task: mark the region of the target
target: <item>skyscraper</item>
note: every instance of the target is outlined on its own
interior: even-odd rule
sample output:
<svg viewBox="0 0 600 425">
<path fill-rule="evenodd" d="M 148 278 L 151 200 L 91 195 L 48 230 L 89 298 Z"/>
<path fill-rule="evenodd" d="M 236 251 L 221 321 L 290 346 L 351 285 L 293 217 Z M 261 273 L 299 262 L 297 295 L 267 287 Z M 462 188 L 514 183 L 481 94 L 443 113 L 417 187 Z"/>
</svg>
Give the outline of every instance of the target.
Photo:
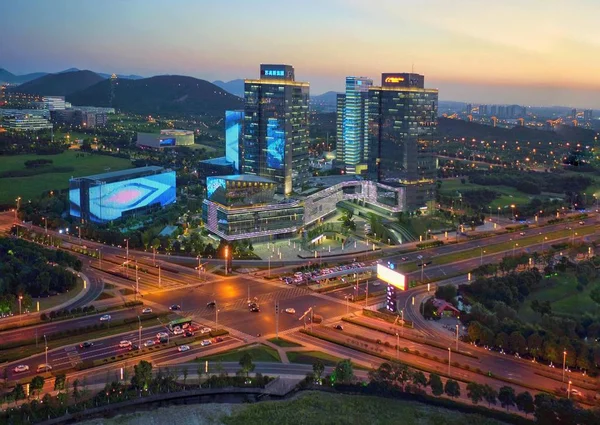
<svg viewBox="0 0 600 425">
<path fill-rule="evenodd" d="M 243 134 L 244 110 L 226 110 L 225 115 L 225 160 L 233 164 L 233 167 L 236 172 L 240 172 L 240 147 L 243 141 Z"/>
<path fill-rule="evenodd" d="M 351 174 L 361 174 L 362 171 L 366 170 L 369 152 L 368 133 L 368 115 L 367 111 L 368 93 L 368 89 L 373 86 L 373 81 L 365 77 L 351 77 L 346 77 L 346 86 L 341 119 L 342 125 L 342 138 L 338 141 L 337 150 L 337 158 L 340 165 L 344 168 L 346 173 Z M 338 123 L 340 119 L 340 101 L 338 97 Z"/>
<path fill-rule="evenodd" d="M 381 86 L 369 88 L 369 106 L 368 113 L 369 125 L 370 159 L 368 171 L 371 179 L 391 185 L 406 185 L 406 208 L 411 211 L 426 206 L 427 202 L 434 199 L 437 170 L 437 161 L 431 154 L 431 146 L 436 137 L 437 129 L 438 89 L 424 89 L 424 76 L 411 73 L 387 74 L 383 73 Z"/>
<path fill-rule="evenodd" d="M 336 161 L 339 168 L 343 168 L 343 127 L 344 129 L 343 122 L 346 94 L 337 94 L 336 97 Z"/>
<path fill-rule="evenodd" d="M 309 177 L 308 156 L 309 134 L 309 83 L 295 81 L 293 67 L 288 65 L 261 64 L 260 69 L 260 80 L 245 79 L 244 134 L 241 152 L 241 173 L 256 175 L 272 179 L 278 183 L 278 192 L 289 196 L 293 188 L 300 188 Z"/>
</svg>

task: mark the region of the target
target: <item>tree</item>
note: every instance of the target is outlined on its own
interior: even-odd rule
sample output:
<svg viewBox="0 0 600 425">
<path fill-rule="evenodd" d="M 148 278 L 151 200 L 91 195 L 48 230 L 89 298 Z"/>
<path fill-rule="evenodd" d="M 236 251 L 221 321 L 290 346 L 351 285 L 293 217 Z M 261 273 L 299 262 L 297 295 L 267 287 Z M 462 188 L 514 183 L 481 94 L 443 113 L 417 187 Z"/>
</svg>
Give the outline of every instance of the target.
<svg viewBox="0 0 600 425">
<path fill-rule="evenodd" d="M 152 363 L 143 360 L 138 363 L 139 364 L 134 366 L 134 375 L 132 378 L 131 382 L 134 387 L 140 390 L 147 390 L 149 385 L 152 380 Z"/>
<path fill-rule="evenodd" d="M 334 374 L 336 382 L 345 383 L 351 383 L 354 379 L 353 367 L 352 364 L 351 359 L 345 359 L 339 362 L 338 362 L 334 370 Z"/>
<path fill-rule="evenodd" d="M 18 383 L 14 388 L 12 392 L 12 394 L 15 400 L 20 400 L 25 398 L 25 393 L 23 385 L 20 383 Z"/>
<path fill-rule="evenodd" d="M 491 407 L 491 405 L 496 405 L 497 395 L 498 395 L 496 391 L 492 387 L 487 384 L 486 383 L 483 387 L 483 396 L 486 402 L 488 402 L 488 406 Z"/>
<path fill-rule="evenodd" d="M 473 403 L 474 404 L 478 404 L 483 398 L 484 394 L 484 390 L 483 385 L 480 384 L 475 382 L 469 382 L 466 387 L 467 391 L 467 396 Z"/>
<path fill-rule="evenodd" d="M 33 394 L 37 393 L 39 397 L 39 393 L 43 388 L 45 381 L 45 380 L 42 376 L 36 375 L 32 380 L 30 384 L 30 388 Z"/>
<path fill-rule="evenodd" d="M 423 372 L 419 371 L 415 371 L 412 375 L 412 383 L 419 389 L 421 389 L 421 387 L 426 387 L 428 383 L 426 378 Z"/>
<path fill-rule="evenodd" d="M 533 396 L 527 391 L 520 393 L 516 396 L 516 400 L 515 400 L 518 410 L 523 412 L 527 415 L 534 412 L 535 408 Z"/>
<path fill-rule="evenodd" d="M 431 387 L 432 393 L 433 395 L 438 396 L 442 395 L 444 392 L 444 388 L 443 384 L 439 375 L 432 373 L 429 376 L 429 386 Z"/>
<path fill-rule="evenodd" d="M 313 370 L 314 376 L 316 381 L 320 382 L 321 381 L 321 377 L 324 371 L 325 367 L 324 363 L 320 360 L 316 360 L 313 364 Z"/>
<path fill-rule="evenodd" d="M 450 379 L 448 379 L 445 384 L 444 391 L 447 395 L 453 398 L 460 397 L 460 387 L 458 382 L 454 380 Z"/>
<path fill-rule="evenodd" d="M 56 391 L 60 391 L 65 389 L 66 374 L 57 374 L 55 378 L 54 386 L 54 390 Z"/>
<path fill-rule="evenodd" d="M 542 337 L 536 332 L 530 335 L 527 339 L 527 344 L 529 351 L 534 358 L 534 361 L 542 347 L 543 341 Z"/>
<path fill-rule="evenodd" d="M 245 351 L 247 352 L 244 352 L 239 361 L 239 365 L 242 367 L 241 372 L 245 374 L 247 378 L 248 377 L 250 372 L 251 372 L 255 369 L 255 365 L 253 363 L 252 358 L 249 352 Z"/>
<path fill-rule="evenodd" d="M 77 403 L 79 400 L 80 396 L 79 385 L 80 383 L 78 379 L 75 379 L 73 382 L 72 387 L 73 385 L 73 396 Z"/>
<path fill-rule="evenodd" d="M 435 296 L 437 298 L 442 299 L 448 302 L 451 302 L 456 298 L 457 294 L 457 287 L 454 285 L 443 285 L 445 286 L 440 286 L 436 289 Z"/>
<path fill-rule="evenodd" d="M 509 339 L 509 346 L 512 351 L 520 354 L 524 354 L 527 347 L 527 341 L 519 331 L 515 331 L 510 334 Z"/>
<path fill-rule="evenodd" d="M 185 390 L 185 388 L 188 375 L 189 372 L 187 367 L 184 367 L 183 372 L 183 384 Z"/>
<path fill-rule="evenodd" d="M 504 407 L 508 410 L 510 407 L 515 405 L 516 398 L 514 389 L 509 386 L 502 386 L 499 390 L 498 395 L 498 399 L 500 402 L 502 407 Z"/>
<path fill-rule="evenodd" d="M 590 293 L 589 295 L 592 300 L 600 306 L 600 285 L 597 285 Z"/>
</svg>

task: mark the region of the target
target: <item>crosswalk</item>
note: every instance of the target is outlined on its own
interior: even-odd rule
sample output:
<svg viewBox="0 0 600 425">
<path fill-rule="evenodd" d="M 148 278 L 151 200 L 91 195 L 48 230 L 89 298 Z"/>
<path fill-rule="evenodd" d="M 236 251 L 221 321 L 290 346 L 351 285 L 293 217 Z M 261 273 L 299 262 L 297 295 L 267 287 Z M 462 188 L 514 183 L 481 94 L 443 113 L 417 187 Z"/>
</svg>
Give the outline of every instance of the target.
<svg viewBox="0 0 600 425">
<path fill-rule="evenodd" d="M 69 347 L 65 347 L 65 349 L 67 356 L 68 362 L 72 365 L 70 366 L 74 367 L 79 363 L 81 362 L 81 358 L 75 346 L 67 346 Z"/>
</svg>

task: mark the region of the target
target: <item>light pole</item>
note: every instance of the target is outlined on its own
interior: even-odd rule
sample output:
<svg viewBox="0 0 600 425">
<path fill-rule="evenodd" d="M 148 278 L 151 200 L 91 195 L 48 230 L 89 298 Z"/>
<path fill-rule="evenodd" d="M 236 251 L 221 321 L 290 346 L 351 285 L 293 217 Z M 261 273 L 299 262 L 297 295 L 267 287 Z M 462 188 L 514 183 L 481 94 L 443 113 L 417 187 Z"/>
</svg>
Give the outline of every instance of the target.
<svg viewBox="0 0 600 425">
<path fill-rule="evenodd" d="M 460 325 L 456 324 L 456 350 L 458 353 L 458 342 L 459 330 L 459 326 Z"/>
<path fill-rule="evenodd" d="M 201 266 L 201 257 L 199 256 L 197 256 L 198 264 L 198 277 L 200 280 Z"/>
<path fill-rule="evenodd" d="M 518 245 L 519 244 L 515 242 L 513 246 L 513 258 L 515 255 L 515 250 Z"/>
<path fill-rule="evenodd" d="M 142 345 L 142 326 L 140 317 L 138 314 L 139 330 L 139 343 L 138 347 L 141 351 Z"/>
<path fill-rule="evenodd" d="M 483 253 L 487 252 L 486 251 L 485 252 L 481 246 L 480 249 L 480 265 L 484 264 L 483 263 Z"/>
<path fill-rule="evenodd" d="M 347 293 L 344 298 L 346 299 L 346 315 L 350 314 L 349 313 L 349 297 L 350 297 Z"/>
<path fill-rule="evenodd" d="M 571 386 L 572 382 L 570 379 L 568 382 L 568 399 L 570 399 L 571 391 Z"/>
<path fill-rule="evenodd" d="M 45 364 L 48 365 L 48 348 L 46 335 L 44 333 L 45 347 Z"/>
<path fill-rule="evenodd" d="M 44 219 L 45 227 L 45 232 L 46 236 L 48 234 L 47 223 L 47 219 L 46 217 L 42 217 L 43 221 Z"/>
<path fill-rule="evenodd" d="M 228 275 L 229 264 L 228 261 L 229 247 L 227 246 L 225 246 L 225 252 L 224 250 L 225 258 L 225 274 Z"/>
<path fill-rule="evenodd" d="M 218 328 L 218 314 L 220 310 L 217 308 L 215 308 L 215 318 L 216 328 L 215 330 L 219 329 Z"/>
<path fill-rule="evenodd" d="M 268 277 L 271 277 L 271 261 L 272 255 L 269 255 L 268 260 Z"/>
<path fill-rule="evenodd" d="M 125 239 L 126 243 L 126 276 L 128 277 L 129 259 L 129 239 Z"/>
<path fill-rule="evenodd" d="M 566 358 L 567 352 L 565 349 L 563 352 L 563 364 L 562 377 L 562 381 L 563 383 L 565 378 L 566 362 Z"/>
<path fill-rule="evenodd" d="M 100 270 L 102 270 L 102 253 L 101 255 L 102 249 L 104 247 L 100 247 L 98 250 L 99 267 Z"/>
<path fill-rule="evenodd" d="M 499 223 L 499 219 L 501 207 L 498 207 L 497 210 L 497 220 Z"/>
<path fill-rule="evenodd" d="M 81 246 L 82 245 L 81 230 L 81 226 L 76 226 L 76 227 L 78 230 L 79 245 Z"/>
<path fill-rule="evenodd" d="M 451 348 L 448 348 L 448 376 L 451 376 Z"/>
<path fill-rule="evenodd" d="M 161 265 L 159 261 L 158 266 L 158 283 L 160 289 L 161 287 Z"/>
<path fill-rule="evenodd" d="M 399 335 L 398 333 L 394 334 L 396 335 L 396 356 L 398 360 L 399 358 Z"/>
<path fill-rule="evenodd" d="M 365 305 L 365 308 L 368 307 L 368 294 L 369 286 L 369 282 L 367 279 L 366 286 Z"/>
<path fill-rule="evenodd" d="M 136 290 L 135 299 L 137 302 L 137 298 L 139 291 L 139 284 L 138 269 L 137 260 L 136 258 L 135 267 L 135 272 L 136 286 Z"/>
<path fill-rule="evenodd" d="M 19 304 L 19 322 L 21 322 L 22 306 L 22 302 L 23 296 L 21 295 L 20 294 L 18 298 Z"/>
</svg>

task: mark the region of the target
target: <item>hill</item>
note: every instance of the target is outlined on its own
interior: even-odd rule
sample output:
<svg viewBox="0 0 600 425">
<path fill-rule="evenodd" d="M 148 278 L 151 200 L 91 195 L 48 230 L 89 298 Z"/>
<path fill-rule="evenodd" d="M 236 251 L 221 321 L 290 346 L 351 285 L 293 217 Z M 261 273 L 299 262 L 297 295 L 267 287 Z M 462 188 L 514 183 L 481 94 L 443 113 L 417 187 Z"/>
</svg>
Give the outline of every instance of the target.
<svg viewBox="0 0 600 425">
<path fill-rule="evenodd" d="M 117 77 L 123 79 L 141 79 L 145 77 L 133 74 L 126 75 L 124 74 L 116 74 Z M 94 72 L 98 75 L 106 79 L 111 78 L 112 74 L 106 73 Z M 78 68 L 69 68 L 69 69 L 59 72 L 62 73 L 80 71 Z"/>
<path fill-rule="evenodd" d="M 243 98 L 244 96 L 244 79 L 236 79 L 226 82 L 220 80 L 214 81 L 213 84 L 219 87 L 236 96 Z"/>
<path fill-rule="evenodd" d="M 539 130 L 525 127 L 502 128 L 455 119 L 451 119 L 440 117 L 438 130 L 440 137 L 455 138 L 472 138 L 480 140 L 527 141 L 572 141 L 589 142 L 594 140 L 595 134 L 592 130 L 563 126 L 559 126 L 556 131 Z"/>
<path fill-rule="evenodd" d="M 136 80 L 117 80 L 114 91 L 113 107 L 123 111 L 145 115 L 149 114 L 162 115 L 211 115 L 216 116 L 223 115 L 226 109 L 237 109 L 243 106 L 242 100 L 207 81 L 185 76 L 175 76 L 166 75 Z M 105 80 L 78 92 L 74 93 L 67 97 L 68 101 L 75 105 L 109 106 L 110 80 Z"/>
<path fill-rule="evenodd" d="M 5 69 L 0 68 L 0 84 L 4 83 L 13 84 L 20 84 L 28 82 L 34 80 L 43 76 L 48 74 L 47 73 L 39 72 L 21 75 L 16 75 L 10 72 Z"/>
<path fill-rule="evenodd" d="M 336 110 L 337 96 L 338 92 L 332 91 L 327 92 L 320 95 L 312 96 L 310 100 L 311 105 L 311 109 L 320 112 L 332 112 Z"/>
<path fill-rule="evenodd" d="M 39 78 L 20 85 L 18 88 L 10 89 L 21 93 L 54 96 L 66 96 L 70 94 L 84 89 L 94 85 L 105 79 L 91 71 L 73 71 L 55 74 L 49 74 Z"/>
</svg>

